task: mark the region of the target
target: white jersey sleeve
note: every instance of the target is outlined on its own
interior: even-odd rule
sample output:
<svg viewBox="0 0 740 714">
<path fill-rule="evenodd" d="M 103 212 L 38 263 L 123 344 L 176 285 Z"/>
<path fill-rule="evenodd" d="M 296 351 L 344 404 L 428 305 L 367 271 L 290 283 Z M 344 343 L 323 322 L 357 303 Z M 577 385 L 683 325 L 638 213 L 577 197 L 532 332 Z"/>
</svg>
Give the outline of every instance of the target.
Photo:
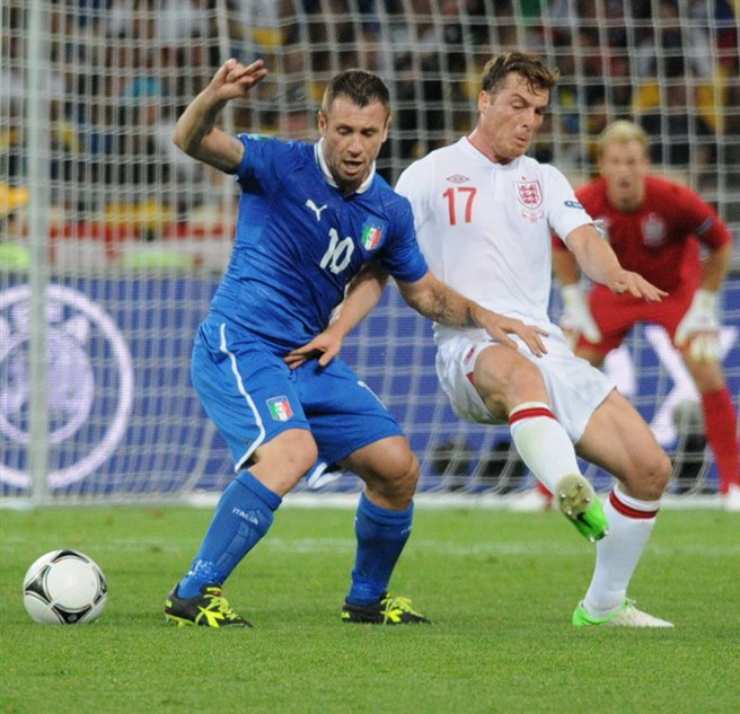
<svg viewBox="0 0 740 714">
<path fill-rule="evenodd" d="M 430 218 L 430 209 L 428 196 L 431 184 L 425 177 L 429 178 L 429 172 L 424 170 L 424 161 L 416 161 L 402 172 L 395 187 L 396 192 L 408 199 L 411 204 L 414 217 L 414 223 L 417 235 L 424 225 Z"/>
<path fill-rule="evenodd" d="M 547 222 L 553 232 L 564 240 L 570 232 L 583 225 L 593 223 L 592 219 L 578 200 L 572 187 L 567 179 L 558 169 L 551 165 L 541 165 L 545 173 L 548 199 L 547 206 Z"/>
</svg>

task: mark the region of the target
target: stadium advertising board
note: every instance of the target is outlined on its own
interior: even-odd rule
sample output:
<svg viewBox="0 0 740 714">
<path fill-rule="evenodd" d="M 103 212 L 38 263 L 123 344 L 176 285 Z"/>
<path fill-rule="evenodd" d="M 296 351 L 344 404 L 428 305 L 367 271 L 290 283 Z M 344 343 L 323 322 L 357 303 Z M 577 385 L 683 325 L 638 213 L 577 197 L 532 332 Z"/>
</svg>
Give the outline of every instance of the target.
<svg viewBox="0 0 740 714">
<path fill-rule="evenodd" d="M 174 494 L 184 489 L 220 487 L 231 475 L 226 448 L 207 420 L 190 385 L 189 360 L 193 336 L 217 283 L 209 278 L 151 277 L 142 279 L 89 278 L 83 281 L 54 281 L 49 285 L 47 316 L 48 351 L 49 485 L 53 493 Z M 490 446 L 479 439 L 482 427 L 460 423 L 448 407 L 434 376 L 434 353 L 430 325 L 406 307 L 395 290 L 387 290 L 379 307 L 346 343 L 344 355 L 370 387 L 383 398 L 405 428 L 423 464 L 423 488 L 437 488 L 441 483 L 430 467 L 434 446 L 452 435 L 462 436 L 472 448 L 472 461 L 483 458 Z M 28 487 L 29 399 L 29 287 L 21 279 L 0 284 L 0 492 L 4 495 L 20 494 Z M 611 355 L 606 366 L 623 392 L 633 399 L 663 446 L 672 451 L 680 441 L 675 414 L 698 398 L 688 375 L 661 328 L 641 328 L 627 347 Z M 738 370 L 737 325 L 727 325 L 721 338 L 733 395 L 740 391 Z M 725 314 L 735 317 L 740 311 L 740 284 L 731 280 L 725 296 Z M 349 487 L 344 480 L 322 480 L 341 491 Z M 496 432 L 500 439 L 507 439 L 505 427 Z"/>
</svg>

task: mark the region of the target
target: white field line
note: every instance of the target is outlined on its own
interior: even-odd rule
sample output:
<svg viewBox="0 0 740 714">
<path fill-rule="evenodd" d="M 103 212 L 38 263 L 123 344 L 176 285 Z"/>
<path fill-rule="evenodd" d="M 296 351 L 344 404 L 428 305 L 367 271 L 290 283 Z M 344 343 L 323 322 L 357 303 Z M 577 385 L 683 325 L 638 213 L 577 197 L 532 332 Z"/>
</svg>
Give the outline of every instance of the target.
<svg viewBox="0 0 740 714">
<path fill-rule="evenodd" d="M 561 545 L 547 541 L 466 544 L 430 539 L 416 539 L 412 537 L 405 551 L 405 558 L 428 554 L 456 557 L 483 556 L 514 557 L 592 557 L 589 546 L 585 542 Z M 286 539 L 268 536 L 257 546 L 262 550 L 288 554 L 355 553 L 355 538 L 310 538 Z M 169 537 L 164 539 L 140 538 L 117 538 L 95 545 L 94 551 L 125 551 L 133 553 L 146 551 L 163 552 L 182 552 L 183 548 L 197 549 L 199 539 L 193 537 L 181 538 Z M 673 545 L 648 545 L 647 552 L 656 556 L 675 557 L 728 558 L 740 556 L 740 543 L 705 546 L 689 544 L 677 546 Z M 9 535 L 0 542 L 0 552 L 9 551 L 21 544 L 27 545 L 32 539 Z"/>
<path fill-rule="evenodd" d="M 414 501 L 417 508 L 423 510 L 465 509 L 480 510 L 511 510 L 517 499 L 518 494 L 501 495 L 493 494 L 474 495 L 470 494 L 435 493 L 420 493 L 415 496 Z M 78 502 L 61 502 L 49 504 L 56 507 L 85 507 L 128 505 L 146 507 L 189 506 L 201 508 L 213 508 L 221 497 L 219 492 L 196 492 L 170 498 L 132 498 L 120 497 L 108 500 L 95 500 L 81 496 Z M 359 493 L 328 493 L 300 492 L 286 495 L 281 508 L 323 508 L 356 509 Z M 718 495 L 704 495 L 686 496 L 666 495 L 662 501 L 662 510 L 722 510 L 722 501 Z M 34 506 L 29 499 L 0 497 L 0 510 L 32 510 Z M 606 494 L 600 494 L 603 501 Z"/>
<path fill-rule="evenodd" d="M 511 510 L 513 505 L 517 502 L 519 494 L 502 495 L 490 494 L 477 495 L 465 494 L 419 493 L 414 498 L 415 507 L 421 509 L 452 509 Z M 285 497 L 281 508 L 291 507 L 304 508 L 356 508 L 359 494 L 355 493 L 344 493 L 340 494 L 300 492 L 289 494 Z M 662 500 L 661 508 L 667 510 L 721 510 L 722 504 L 719 496 L 711 495 L 685 496 L 665 495 Z M 215 507 L 221 494 L 207 493 L 195 493 L 185 497 L 183 503 L 198 507 Z M 600 494 L 601 499 L 606 500 L 607 494 Z"/>
</svg>

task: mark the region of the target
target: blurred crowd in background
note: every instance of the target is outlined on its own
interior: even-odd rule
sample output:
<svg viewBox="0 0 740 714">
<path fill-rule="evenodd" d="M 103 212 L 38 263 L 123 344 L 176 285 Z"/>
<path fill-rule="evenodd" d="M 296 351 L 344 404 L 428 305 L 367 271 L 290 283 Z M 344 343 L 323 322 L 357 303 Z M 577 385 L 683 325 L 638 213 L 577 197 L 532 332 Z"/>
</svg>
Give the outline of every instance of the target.
<svg viewBox="0 0 740 714">
<path fill-rule="evenodd" d="M 98 221 L 127 227 L 149 239 L 185 221 L 220 216 L 233 191 L 227 180 L 180 153 L 170 140 L 176 117 L 205 85 L 221 62 L 232 56 L 246 63 L 262 56 L 272 74 L 246 102 L 232 106 L 222 117 L 227 129 L 310 139 L 315 136 L 315 116 L 327 78 L 340 69 L 357 66 L 379 72 L 391 87 L 395 126 L 378 167 L 391 182 L 410 160 L 453 140 L 472 126 L 481 69 L 492 54 L 511 49 L 534 51 L 560 69 L 561 79 L 533 155 L 558 164 L 577 184 L 593 171 L 593 141 L 607 122 L 620 117 L 636 118 L 652 137 L 652 158 L 663 170 L 676 173 L 715 203 L 730 223 L 740 223 L 740 76 L 737 6 L 732 0 L 276 0 L 62 0 L 45 2 L 45 34 L 29 55 L 28 37 L 29 1 L 9 0 L 3 3 L 0 64 L 0 218 L 10 218 L 28 201 L 25 123 L 28 60 L 43 62 L 49 143 L 42 151 L 50 166 L 52 223 Z"/>
</svg>

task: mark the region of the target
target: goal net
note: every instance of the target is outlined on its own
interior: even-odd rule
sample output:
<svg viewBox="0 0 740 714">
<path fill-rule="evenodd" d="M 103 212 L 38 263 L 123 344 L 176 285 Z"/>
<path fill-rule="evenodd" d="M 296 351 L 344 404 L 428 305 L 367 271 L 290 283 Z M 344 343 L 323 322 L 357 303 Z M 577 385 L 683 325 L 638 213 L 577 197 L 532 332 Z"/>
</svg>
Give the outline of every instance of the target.
<svg viewBox="0 0 740 714">
<path fill-rule="evenodd" d="M 560 69 L 562 78 L 532 155 L 558 165 L 577 186 L 592 174 L 594 138 L 609 120 L 631 116 L 648 130 L 656 169 L 699 189 L 736 231 L 740 220 L 740 95 L 737 19 L 731 2 L 519 0 L 0 0 L 0 463 L 0 498 L 10 502 L 31 497 L 38 503 L 175 499 L 201 490 L 218 492 L 233 474 L 225 446 L 197 402 L 188 376 L 191 342 L 230 253 L 237 192 L 232 180 L 191 160 L 174 147 L 170 138 L 178 115 L 226 58 L 263 59 L 272 72 L 246 102 L 230 105 L 220 118 L 224 129 L 315 139 L 315 115 L 326 81 L 335 72 L 355 65 L 374 70 L 386 79 L 392 94 L 394 125 L 377 167 L 392 182 L 409 162 L 472 128 L 480 69 L 493 52 L 517 48 L 536 51 Z M 422 464 L 422 490 L 430 493 L 507 494 L 532 482 L 511 447 L 507 429 L 469 425 L 455 418 L 437 384 L 430 325 L 406 306 L 392 286 L 374 313 L 348 338 L 343 354 L 400 420 Z M 678 490 L 693 492 L 715 488 L 716 473 L 703 437 L 696 392 L 662 331 L 639 328 L 607 365 L 674 458 Z M 740 362 L 735 340 L 740 314 L 740 278 L 732 275 L 723 294 L 725 363 L 733 395 L 740 391 Z M 360 486 L 353 475 L 328 472 L 300 484 L 305 491 L 354 491 Z M 598 487 L 606 487 L 610 476 L 588 467 Z M 560 298 L 554 293 L 552 308 L 557 319 Z"/>
</svg>

